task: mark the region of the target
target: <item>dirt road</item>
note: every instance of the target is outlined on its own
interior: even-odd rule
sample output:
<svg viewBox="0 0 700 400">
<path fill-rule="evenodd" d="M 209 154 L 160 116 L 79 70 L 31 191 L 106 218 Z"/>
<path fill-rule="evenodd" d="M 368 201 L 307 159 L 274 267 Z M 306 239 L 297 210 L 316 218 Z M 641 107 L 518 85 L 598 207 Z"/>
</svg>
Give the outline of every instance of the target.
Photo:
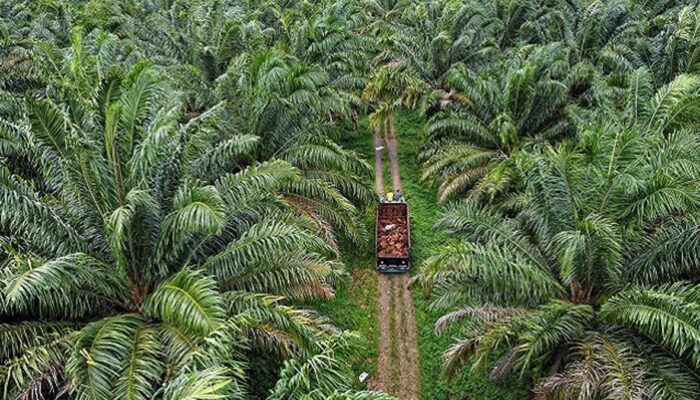
<svg viewBox="0 0 700 400">
<path fill-rule="evenodd" d="M 389 138 L 387 145 L 388 154 L 390 159 L 393 190 L 397 190 L 402 191 L 400 176 L 399 166 L 398 161 L 398 144 L 396 138 Z"/>
<path fill-rule="evenodd" d="M 379 359 L 377 365 L 377 375 L 371 384 L 371 389 L 382 390 L 395 396 L 402 400 L 418 400 L 420 396 L 420 370 L 418 366 L 418 334 L 416 330 L 416 321 L 411 293 L 408 289 L 409 275 L 403 274 L 399 275 L 379 274 L 379 300 L 377 304 L 377 314 L 379 325 Z"/>
<path fill-rule="evenodd" d="M 416 322 L 412 295 L 408 287 L 410 275 L 406 274 L 378 274 L 379 296 L 377 306 L 377 311 L 379 330 L 379 350 L 377 374 L 370 383 L 371 389 L 384 391 L 397 397 L 402 400 L 418 400 L 420 391 L 420 380 L 419 359 Z M 390 160 L 393 189 L 401 190 L 400 175 L 398 159 L 398 146 L 395 136 L 388 144 L 388 152 Z M 383 161 L 375 160 L 376 185 L 378 189 L 383 187 Z M 381 157 L 381 152 L 376 150 L 375 155 Z M 375 140 L 375 149 L 379 146 Z"/>
<path fill-rule="evenodd" d="M 375 182 L 376 190 L 379 195 L 383 194 L 385 189 L 383 179 L 383 142 L 380 129 L 378 126 L 373 128 L 375 159 Z"/>
<path fill-rule="evenodd" d="M 372 389 L 381 390 L 396 396 L 402 400 L 418 400 L 420 388 L 419 356 L 417 344 L 417 333 L 412 294 L 407 288 L 411 276 L 404 274 L 398 275 L 378 274 L 379 283 L 378 320 L 380 336 L 379 341 L 379 354 L 377 374 L 371 385 Z"/>
</svg>

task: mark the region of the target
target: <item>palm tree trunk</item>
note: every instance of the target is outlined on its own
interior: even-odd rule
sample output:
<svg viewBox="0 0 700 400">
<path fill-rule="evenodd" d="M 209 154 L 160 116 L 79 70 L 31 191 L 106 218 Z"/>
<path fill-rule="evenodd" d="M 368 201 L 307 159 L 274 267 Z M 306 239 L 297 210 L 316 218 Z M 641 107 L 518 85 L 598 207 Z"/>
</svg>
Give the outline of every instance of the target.
<svg viewBox="0 0 700 400">
<path fill-rule="evenodd" d="M 400 171 L 398 157 L 398 145 L 396 135 L 396 127 L 393 113 L 390 112 L 387 116 L 389 126 L 387 132 L 385 132 L 386 138 L 387 148 L 391 166 L 392 185 L 394 190 L 402 191 L 400 176 Z"/>
<path fill-rule="evenodd" d="M 377 193 L 381 196 L 384 192 L 383 169 L 383 144 L 380 125 L 378 125 L 373 128 L 374 141 L 375 157 L 375 182 Z"/>
</svg>

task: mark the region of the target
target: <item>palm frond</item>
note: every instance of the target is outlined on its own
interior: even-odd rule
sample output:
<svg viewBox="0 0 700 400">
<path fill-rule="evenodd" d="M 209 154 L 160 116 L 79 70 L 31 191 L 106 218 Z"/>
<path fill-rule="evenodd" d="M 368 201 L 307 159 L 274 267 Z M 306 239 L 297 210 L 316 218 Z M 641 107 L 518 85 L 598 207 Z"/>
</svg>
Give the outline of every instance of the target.
<svg viewBox="0 0 700 400">
<path fill-rule="evenodd" d="M 214 330 L 222 323 L 225 313 L 223 298 L 217 291 L 217 284 L 213 279 L 197 272 L 185 270 L 174 275 L 160 284 L 144 304 L 144 308 L 149 316 L 155 317 L 186 331 L 196 335 L 205 335 Z"/>
<path fill-rule="evenodd" d="M 29 312 L 39 304 L 40 313 L 78 317 L 89 311 L 119 303 L 124 290 L 124 283 L 110 271 L 109 267 L 101 261 L 82 253 L 77 253 L 46 261 L 32 257 L 24 259 L 17 257 L 4 272 L 6 284 L 3 295 L 9 307 L 23 313 Z"/>
<path fill-rule="evenodd" d="M 698 304 L 700 293 L 695 285 L 683 282 L 679 282 L 674 284 L 664 285 L 657 288 L 632 288 L 619 293 L 604 303 L 601 312 L 601 317 L 607 321 L 640 332 L 670 350 L 679 357 L 687 357 L 694 366 L 700 365 L 700 358 L 697 350 L 700 346 L 700 338 Z"/>
<path fill-rule="evenodd" d="M 193 372 L 180 375 L 163 389 L 163 398 L 170 400 L 211 400 L 237 398 L 242 398 L 243 393 L 233 391 L 233 379 L 228 373 L 227 369 L 223 367 L 214 367 L 207 369 Z"/>
<path fill-rule="evenodd" d="M 74 382 L 73 390 L 78 398 L 107 398 L 115 392 L 125 363 L 131 355 L 134 336 L 143 325 L 144 321 L 141 317 L 135 314 L 126 314 L 117 316 L 105 318 L 88 325 L 80 331 L 76 342 L 71 354 L 66 363 L 66 373 Z"/>
</svg>

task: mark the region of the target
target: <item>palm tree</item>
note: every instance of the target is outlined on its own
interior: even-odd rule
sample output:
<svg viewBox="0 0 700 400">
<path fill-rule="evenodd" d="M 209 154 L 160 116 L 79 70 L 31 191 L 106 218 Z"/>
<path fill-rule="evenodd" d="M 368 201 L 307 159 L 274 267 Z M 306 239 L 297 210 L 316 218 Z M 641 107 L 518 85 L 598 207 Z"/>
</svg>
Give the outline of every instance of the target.
<svg viewBox="0 0 700 400">
<path fill-rule="evenodd" d="M 462 205 L 449 211 L 439 224 L 464 240 L 445 247 L 423 265 L 418 278 L 435 296 L 431 306 L 448 311 L 436 324 L 437 332 L 461 322 L 461 338 L 445 353 L 446 371 L 456 371 L 468 360 L 473 360 L 472 371 L 490 370 L 496 380 L 517 372 L 535 379 L 535 398 L 616 398 L 693 399 L 700 388 L 697 372 L 700 359 L 697 310 L 700 305 L 699 287 L 695 278 L 700 262 L 697 241 L 699 225 L 697 133 L 684 128 L 689 123 L 683 111 L 697 101 L 697 79 L 680 77 L 649 100 L 632 85 L 628 105 L 644 110 L 626 120 L 612 121 L 608 112 L 580 128 L 578 144 L 549 147 L 544 155 L 523 155 L 515 160 L 516 169 L 524 177 L 525 189 L 497 206 Z"/>
<path fill-rule="evenodd" d="M 424 179 L 436 179 L 439 183 L 438 196 L 441 202 L 466 191 L 469 201 L 493 200 L 509 190 L 519 180 L 513 173 L 510 155 L 543 143 L 561 140 L 590 109 L 603 106 L 606 97 L 623 95 L 626 76 L 645 66 L 654 74 L 654 85 L 660 86 L 671 81 L 678 71 L 694 71 L 695 9 L 674 4 L 655 7 L 625 2 L 594 2 L 585 6 L 555 2 L 545 4 L 500 2 L 478 4 L 466 3 L 448 18 L 436 2 L 416 9 L 405 33 L 400 36 L 395 47 L 417 66 L 422 78 L 435 87 L 424 106 L 432 117 L 426 126 L 429 139 L 424 148 Z M 505 103 L 509 101 L 510 89 L 520 87 L 528 97 L 518 97 L 522 110 L 509 110 Z M 537 46 L 528 57 L 531 46 L 522 46 L 517 43 L 552 43 Z M 461 65 L 458 54 L 471 54 Z M 659 22 L 665 23 L 665 33 L 658 33 Z M 505 133 L 514 126 L 515 135 Z M 659 40 L 668 44 L 658 47 Z"/>
<path fill-rule="evenodd" d="M 245 53 L 235 61 L 217 83 L 216 92 L 222 100 L 228 119 L 225 123 L 231 132 L 242 132 L 260 137 L 267 145 L 257 150 L 256 159 L 266 159 L 273 157 L 285 160 L 301 170 L 305 178 L 304 182 L 289 188 L 288 198 L 297 200 L 290 203 L 302 212 L 317 218 L 319 229 L 324 229 L 330 237 L 334 237 L 327 228 L 332 227 L 352 241 L 361 243 L 365 235 L 357 219 L 358 215 L 353 203 L 362 207 L 368 204 L 373 198 L 364 178 L 369 175 L 370 167 L 357 153 L 342 148 L 332 138 L 335 122 L 325 119 L 326 114 L 341 115 L 348 110 L 341 98 L 322 89 L 329 76 L 324 70 L 298 63 L 295 59 L 278 52 L 267 51 L 251 59 Z"/>
<path fill-rule="evenodd" d="M 659 15 L 655 18 L 658 24 L 663 24 L 661 33 L 655 35 L 662 43 L 636 43 L 635 49 L 642 59 L 647 60 L 649 69 L 654 72 L 657 84 L 663 84 L 671 81 L 679 74 L 700 73 L 700 55 L 697 50 L 700 39 L 700 10 L 697 5 L 686 5 L 680 2 L 678 6 L 668 9 L 660 8 Z M 654 25 L 650 22 L 646 28 L 648 37 L 653 37 L 659 27 Z M 652 18 L 645 18 L 645 21 L 652 21 Z"/>
<path fill-rule="evenodd" d="M 661 86 L 673 80 L 677 74 L 691 73 L 697 70 L 697 56 L 695 52 L 697 38 L 697 5 L 690 5 L 685 2 L 671 0 L 651 3 L 619 1 L 599 2 L 590 2 L 580 5 L 570 14 L 577 17 L 568 21 L 567 34 L 564 36 L 568 47 L 572 49 L 571 57 L 578 63 L 594 64 L 598 70 L 608 76 L 613 77 L 627 74 L 636 69 L 644 67 L 653 72 L 656 85 Z"/>
<path fill-rule="evenodd" d="M 258 139 L 251 135 L 224 136 L 217 132 L 225 115 L 216 106 L 184 124 L 179 123 L 181 103 L 167 83 L 158 78 L 155 70 L 139 63 L 121 76 L 117 65 L 107 76 L 101 73 L 103 51 L 80 51 L 60 67 L 65 76 L 48 90 L 50 97 L 28 101 L 29 120 L 12 123 L 2 120 L 1 137 L 13 146 L 4 147 L 2 157 L 26 157 L 37 178 L 25 181 L 22 170 L 0 169 L 0 228 L 3 244 L 1 311 L 4 322 L 1 326 L 3 398 L 52 398 L 68 393 L 74 398 L 240 398 L 245 392 L 245 350 L 251 346 L 302 359 L 321 352 L 329 327 L 312 312 L 289 307 L 288 302 L 332 297 L 334 283 L 344 272 L 336 251 L 318 235 L 314 216 L 296 212 L 286 193 L 307 181 L 299 170 L 281 159 L 244 166 Z"/>
<path fill-rule="evenodd" d="M 554 0 L 542 2 L 527 1 L 497 0 L 488 2 L 478 1 L 469 1 L 457 3 L 448 1 L 432 1 L 406 7 L 406 16 L 396 30 L 393 49 L 403 59 L 407 60 L 419 74 L 422 79 L 438 89 L 443 88 L 446 75 L 453 65 L 466 62 L 470 68 L 476 69 L 487 68 L 490 63 L 498 61 L 502 53 L 522 42 L 542 44 L 565 41 L 571 34 L 568 27 L 576 11 L 575 5 L 570 2 Z"/>
<path fill-rule="evenodd" d="M 440 182 L 438 197 L 441 202 L 466 190 L 469 201 L 491 200 L 509 190 L 515 179 L 512 157 L 524 149 L 564 137 L 570 129 L 566 113 L 569 91 L 566 81 L 567 63 L 564 52 L 557 44 L 549 47 L 540 48 L 523 60 L 511 62 L 503 75 L 500 68 L 495 68 L 487 74 L 479 75 L 462 64 L 451 69 L 447 81 L 450 87 L 455 88 L 454 102 L 447 105 L 427 122 L 425 130 L 428 140 L 421 155 L 424 162 L 423 180 L 434 179 Z"/>
<path fill-rule="evenodd" d="M 271 31 L 257 20 L 257 12 L 245 6 L 233 7 L 226 2 L 165 3 L 136 3 L 120 9 L 121 24 L 115 29 L 109 26 L 100 26 L 99 29 L 108 29 L 126 33 L 125 38 L 141 56 L 149 57 L 166 72 L 182 95 L 188 112 L 195 114 L 212 107 L 217 101 L 213 92 L 217 78 L 224 74 L 232 61 L 240 54 L 250 49 L 265 45 Z"/>
<path fill-rule="evenodd" d="M 66 12 L 67 6 L 58 4 L 52 5 L 27 2 L 19 2 L 3 0 L 0 4 L 0 12 L 4 15 L 12 15 L 12 18 L 4 18 L 0 23 L 0 95 L 0 115 L 6 118 L 24 113 L 22 98 L 27 93 L 39 92 L 45 85 L 48 71 L 39 64 L 33 62 L 37 52 L 51 50 L 47 44 L 56 43 L 68 43 L 70 30 L 65 20 L 59 17 Z"/>
</svg>

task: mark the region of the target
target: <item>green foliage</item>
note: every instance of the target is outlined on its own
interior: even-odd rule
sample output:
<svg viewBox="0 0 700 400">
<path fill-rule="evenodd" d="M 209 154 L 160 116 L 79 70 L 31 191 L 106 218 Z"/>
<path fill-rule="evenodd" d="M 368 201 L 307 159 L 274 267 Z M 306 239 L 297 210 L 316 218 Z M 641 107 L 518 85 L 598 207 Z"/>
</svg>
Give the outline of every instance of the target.
<svg viewBox="0 0 700 400">
<path fill-rule="evenodd" d="M 331 313 L 341 325 L 371 337 L 371 324 L 356 311 L 340 316 L 336 308 L 370 304 L 356 296 L 375 291 L 366 280 L 358 287 L 339 287 L 340 298 L 329 304 L 347 273 L 345 263 L 371 244 L 362 213 L 374 200 L 365 145 L 359 153 L 344 148 L 348 129 L 366 132 L 400 145 L 406 195 L 413 208 L 414 263 L 423 267 L 414 282 L 430 300 L 418 297 L 425 398 L 471 396 L 522 398 L 524 384 L 539 398 L 692 398 L 698 391 L 699 335 L 697 331 L 698 214 L 700 82 L 700 11 L 697 4 L 682 1 L 432 0 L 423 2 L 358 0 L 314 1 L 65 2 L 0 0 L 0 45 L 0 377 L 4 398 L 61 398 L 246 398 L 254 365 L 280 365 L 280 380 L 255 387 L 273 388 L 271 398 L 383 399 L 382 394 L 354 390 L 350 374 L 372 369 L 374 349 L 358 351 L 322 317 L 302 304 Z M 437 379 L 438 352 L 453 343 L 446 355 L 448 369 L 475 371 L 445 382 Z M 433 182 L 440 202 L 452 202 L 438 221 Z M 501 388 L 477 373 L 486 370 L 510 386 Z M 247 365 L 251 354 L 270 357 Z"/>
<path fill-rule="evenodd" d="M 676 372 L 684 376 L 696 374 L 698 348 L 695 341 L 697 246 L 693 246 L 697 214 L 697 99 L 695 52 L 688 47 L 696 38 L 697 6 L 668 1 L 652 5 L 641 2 L 506 2 L 428 2 L 407 12 L 411 17 L 396 24 L 392 57 L 407 60 L 433 90 L 424 95 L 422 109 L 428 116 L 421 155 L 425 162 L 422 179 L 438 182 L 438 200 L 456 199 L 436 225 L 454 238 L 423 262 L 416 281 L 430 296 L 429 307 L 445 314 L 435 325 L 438 332 L 457 330 L 457 339 L 445 354 L 446 371 L 459 371 L 469 362 L 473 372 L 491 370 L 491 378 L 499 380 L 516 372 L 533 383 L 535 398 L 692 398 L 698 383 L 695 377 L 684 382 L 660 378 Z M 686 372 L 671 371 L 673 363 Z"/>
<path fill-rule="evenodd" d="M 0 92 L 0 191 L 1 299 L 0 355 L 3 398 L 168 399 L 245 398 L 249 389 L 247 355 L 256 354 L 300 365 L 324 357 L 333 365 L 343 365 L 338 352 L 327 353 L 324 343 L 343 336 L 316 312 L 299 308 L 301 302 L 331 299 L 346 270 L 339 257 L 339 242 L 346 238 L 364 244 L 366 232 L 359 222 L 359 210 L 373 199 L 365 181 L 369 168 L 364 160 L 337 144 L 332 133 L 338 119 L 351 119 L 359 103 L 353 99 L 349 60 L 329 59 L 319 48 L 326 22 L 331 30 L 348 33 L 342 42 L 325 42 L 322 49 L 359 49 L 359 36 L 350 29 L 360 23 L 334 18 L 330 5 L 318 5 L 317 14 L 300 5 L 296 12 L 319 17 L 307 44 L 288 42 L 308 27 L 284 24 L 293 14 L 258 14 L 258 5 L 134 3 L 117 7 L 98 2 L 57 4 L 0 2 L 3 12 L 18 12 L 23 18 L 2 21 L 2 71 L 24 71 L 4 76 Z M 297 396 L 331 395 L 328 382 L 347 381 L 351 375 L 343 368 L 325 377 L 317 370 L 311 384 L 295 390 Z M 334 396 L 354 398 L 349 386 Z M 358 398 L 381 398 L 382 394 L 358 393 Z"/>
<path fill-rule="evenodd" d="M 646 123 L 632 125 L 629 138 L 620 136 L 625 128 L 592 122 L 591 128 L 596 127 L 597 147 L 563 145 L 519 158 L 516 165 L 525 183 L 516 203 L 481 206 L 470 204 L 456 206 L 449 210 L 437 225 L 462 238 L 460 242 L 442 248 L 437 255 L 424 262 L 417 280 L 433 295 L 432 308 L 452 311 L 440 320 L 440 325 L 461 323 L 463 337 L 445 353 L 447 371 L 459 370 L 464 362 L 474 357 L 473 371 L 491 369 L 491 376 L 498 379 L 515 371 L 540 380 L 534 390 L 542 396 L 567 396 L 572 395 L 614 397 L 617 390 L 623 390 L 627 398 L 645 393 L 691 393 L 698 382 L 668 382 L 650 379 L 655 363 L 646 360 L 645 348 L 662 348 L 691 374 L 697 365 L 695 282 L 682 282 L 684 275 L 669 275 L 667 263 L 684 268 L 660 255 L 658 248 L 650 244 L 648 237 L 663 236 L 676 223 L 692 225 L 697 215 L 696 203 L 686 201 L 697 196 L 695 187 L 680 183 L 698 181 L 696 168 L 664 169 L 669 164 L 695 165 L 695 155 L 673 150 L 676 137 L 645 131 Z M 632 266 L 637 259 L 645 260 L 644 275 Z M 592 370 L 582 375 L 581 366 L 593 363 Z M 671 179 L 661 178 L 656 171 L 663 168 Z M 619 331 L 613 343 L 604 338 Z M 695 259 L 697 250 L 687 255 L 689 261 Z M 591 132 L 584 131 L 583 140 L 589 140 Z M 634 158 L 623 155 L 634 148 Z"/>
</svg>

